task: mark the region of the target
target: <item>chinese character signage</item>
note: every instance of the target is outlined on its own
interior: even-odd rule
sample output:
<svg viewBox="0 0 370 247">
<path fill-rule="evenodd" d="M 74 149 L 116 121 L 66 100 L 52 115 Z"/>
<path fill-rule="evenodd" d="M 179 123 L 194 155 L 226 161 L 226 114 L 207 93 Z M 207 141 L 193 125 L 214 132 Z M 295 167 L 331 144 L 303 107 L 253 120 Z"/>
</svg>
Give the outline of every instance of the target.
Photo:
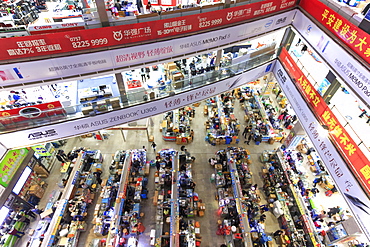
<svg viewBox="0 0 370 247">
<path fill-rule="evenodd" d="M 341 150 L 343 154 L 349 162 L 349 166 L 354 174 L 359 178 L 365 191 L 370 192 L 370 170 L 369 161 L 350 136 L 330 109 L 323 99 L 296 64 L 285 48 L 283 48 L 280 58 L 282 63 L 290 75 L 292 77 L 303 96 L 322 124 L 328 126 L 329 134 L 337 145 Z M 317 131 L 314 136 L 320 136 Z M 336 166 L 336 164 L 325 164 L 327 165 Z M 338 173 L 342 173 L 339 170 Z"/>
<path fill-rule="evenodd" d="M 68 52 L 87 50 L 106 47 L 127 45 L 127 44 L 146 41 L 199 31 L 230 24 L 235 23 L 292 7 L 296 4 L 296 0 L 269 0 L 236 7 L 192 15 L 160 20 L 140 23 L 95 29 L 79 30 L 67 32 L 0 39 L 0 60 L 24 58 L 49 55 Z M 265 25 L 272 25 L 272 22 Z M 282 19 L 281 22 L 286 21 Z"/>
<path fill-rule="evenodd" d="M 370 35 L 365 32 L 356 26 L 333 10 L 328 7 L 323 3 L 317 0 L 302 0 L 299 5 L 323 25 L 331 32 L 342 41 L 352 50 L 362 57 L 367 63 L 370 63 Z"/>
<path fill-rule="evenodd" d="M 12 178 L 26 156 L 28 152 L 29 151 L 25 148 L 24 148 L 16 150 L 12 150 L 8 152 L 0 163 L 0 185 L 7 187 Z"/>
</svg>

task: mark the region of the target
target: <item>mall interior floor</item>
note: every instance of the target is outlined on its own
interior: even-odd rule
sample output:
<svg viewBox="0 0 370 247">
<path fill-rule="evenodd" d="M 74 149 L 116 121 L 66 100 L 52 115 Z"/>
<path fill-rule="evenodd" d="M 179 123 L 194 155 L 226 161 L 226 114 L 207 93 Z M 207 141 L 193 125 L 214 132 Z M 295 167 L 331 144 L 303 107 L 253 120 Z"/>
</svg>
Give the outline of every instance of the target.
<svg viewBox="0 0 370 247">
<path fill-rule="evenodd" d="M 191 125 L 195 133 L 194 141 L 186 146 L 188 150 L 196 159 L 193 166 L 193 176 L 196 186 L 195 191 L 199 194 L 199 198 L 206 204 L 205 216 L 194 218 L 201 224 L 202 247 L 217 247 L 224 243 L 224 237 L 216 235 L 217 225 L 217 221 L 221 218 L 217 215 L 218 203 L 215 198 L 216 188 L 210 181 L 211 174 L 214 173 L 214 168 L 209 165 L 208 159 L 215 156 L 216 152 L 221 149 L 227 148 L 228 145 L 221 145 L 213 146 L 204 141 L 206 131 L 204 124 L 207 119 L 202 110 L 204 103 L 203 101 L 200 107 L 196 108 L 196 113 Z M 146 132 L 142 130 L 131 130 L 125 132 L 126 138 L 125 142 L 119 130 L 113 130 L 109 132 L 109 138 L 102 141 L 99 141 L 93 138 L 85 138 L 77 137 L 69 139 L 66 145 L 60 148 L 68 152 L 75 147 L 84 147 L 101 150 L 104 158 L 103 165 L 103 179 L 108 176 L 108 167 L 112 160 L 112 155 L 118 150 L 136 149 L 144 146 L 148 149 L 147 156 L 147 160 L 151 160 L 155 158 L 154 150 L 150 146 Z M 142 203 L 141 211 L 145 213 L 143 220 L 146 230 L 143 234 L 139 236 L 139 246 L 149 246 L 150 230 L 155 228 L 155 207 L 152 203 L 152 199 L 154 194 L 154 176 L 155 168 L 151 168 L 149 177 L 148 192 L 148 199 Z M 252 174 L 253 184 L 257 184 L 259 189 L 263 187 L 263 182 L 261 178 L 262 164 L 259 158 L 261 154 L 264 150 L 271 150 L 280 146 L 282 143 L 275 142 L 274 144 L 262 143 L 256 146 L 253 141 L 248 145 L 244 143 L 244 139 L 239 133 L 240 141 L 236 146 L 241 146 L 249 150 L 251 154 L 252 163 L 250 167 Z M 179 150 L 181 145 L 177 145 L 173 142 L 165 142 L 162 138 L 162 134 L 159 130 L 160 123 L 162 119 L 163 114 L 151 117 L 155 125 L 149 127 L 149 133 L 154 136 L 154 139 L 157 144 L 157 150 L 164 148 L 173 148 Z M 49 185 L 44 196 L 40 202 L 39 207 L 43 209 L 49 199 L 48 195 L 54 190 L 58 188 L 55 183 L 60 180 L 60 162 L 56 161 L 48 181 Z M 93 211 L 95 206 L 91 205 L 88 219 L 88 228 L 86 232 L 82 232 L 79 239 L 78 246 L 88 246 L 89 242 L 96 237 L 93 232 L 93 226 L 91 222 Z M 270 234 L 279 229 L 278 219 L 270 212 L 266 212 L 267 218 L 265 222 L 265 233 Z M 238 102 L 235 102 L 235 117 L 241 121 L 241 132 L 245 127 L 244 117 L 244 112 L 240 107 Z M 263 192 L 261 190 L 261 205 L 267 203 Z M 98 201 L 98 196 L 95 196 L 94 204 Z M 138 123 L 146 121 L 142 120 Z M 277 247 L 276 243 L 272 243 Z"/>
<path fill-rule="evenodd" d="M 191 155 L 195 157 L 193 177 L 196 184 L 195 191 L 199 194 L 199 198 L 206 204 L 206 211 L 204 217 L 195 217 L 201 224 L 202 247 L 217 247 L 224 243 L 224 237 L 216 235 L 217 225 L 217 220 L 221 218 L 217 216 L 218 202 L 215 198 L 216 188 L 210 181 L 210 177 L 214 172 L 214 168 L 209 165 L 208 159 L 215 156 L 215 154 L 218 150 L 226 148 L 229 145 L 224 145 L 212 146 L 204 141 L 205 133 L 205 128 L 204 124 L 207 119 L 203 114 L 202 110 L 203 102 L 200 107 L 196 108 L 196 113 L 191 125 L 195 133 L 194 141 L 186 146 Z M 118 129 L 110 132 L 109 138 L 102 141 L 99 141 L 93 138 L 85 138 L 77 137 L 68 139 L 67 144 L 60 148 L 68 152 L 75 147 L 84 147 L 101 150 L 104 158 L 103 165 L 103 179 L 108 176 L 108 167 L 112 160 L 112 156 L 118 149 L 133 149 L 147 147 L 147 159 L 151 160 L 155 158 L 154 150 L 150 146 L 147 136 L 146 131 L 138 130 L 131 130 L 126 132 L 126 141 L 124 141 L 122 135 Z M 150 171 L 148 187 L 148 197 L 147 201 L 143 203 L 142 210 L 145 214 L 143 221 L 146 231 L 139 238 L 139 246 L 148 246 L 150 230 L 155 228 L 155 208 L 152 203 L 152 199 L 154 194 L 154 174 L 155 170 L 153 167 Z M 250 150 L 252 162 L 251 168 L 253 175 L 253 183 L 257 183 L 262 189 L 262 182 L 260 176 L 262 163 L 259 162 L 259 157 L 263 150 L 268 149 L 269 151 L 280 144 L 275 143 L 274 145 L 263 143 L 257 146 L 252 143 L 249 146 L 243 143 L 245 139 L 241 138 L 241 142 L 236 146 L 242 146 Z M 47 180 L 49 185 L 46 190 L 45 195 L 41 200 L 38 207 L 44 209 L 53 190 L 58 189 L 56 182 L 60 180 L 60 162 L 56 160 L 50 175 Z M 162 134 L 159 130 L 159 126 L 162 119 L 162 115 L 152 117 L 155 126 L 149 127 L 149 133 L 154 136 L 157 145 L 157 150 L 164 148 L 173 148 L 179 150 L 181 145 L 177 145 L 173 142 L 167 142 L 163 141 Z M 88 227 L 87 231 L 81 233 L 78 246 L 87 246 L 90 241 L 97 237 L 92 233 L 93 226 L 91 222 L 94 205 L 91 205 L 89 215 L 87 219 Z M 272 213 L 267 212 L 266 229 L 267 234 L 273 232 L 279 228 L 277 220 Z M 243 111 L 239 107 L 239 102 L 235 106 L 236 109 L 235 114 L 238 119 L 243 119 Z M 96 196 L 93 204 L 97 204 L 98 196 Z M 244 123 L 242 122 L 241 128 L 244 129 Z M 262 203 L 267 202 L 262 198 Z"/>
</svg>

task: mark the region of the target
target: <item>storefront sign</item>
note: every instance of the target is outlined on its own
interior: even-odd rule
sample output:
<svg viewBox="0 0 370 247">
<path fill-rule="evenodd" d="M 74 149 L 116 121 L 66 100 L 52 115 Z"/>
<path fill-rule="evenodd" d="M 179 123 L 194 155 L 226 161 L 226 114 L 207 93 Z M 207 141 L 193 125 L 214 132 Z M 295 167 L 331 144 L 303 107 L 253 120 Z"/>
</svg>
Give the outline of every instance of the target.
<svg viewBox="0 0 370 247">
<path fill-rule="evenodd" d="M 23 149 L 12 150 L 8 152 L 0 163 L 0 185 L 5 186 L 3 187 L 8 187 L 9 183 L 13 177 L 18 168 L 19 167 L 29 151 L 25 148 L 21 148 Z"/>
<path fill-rule="evenodd" d="M 51 156 L 51 155 L 46 149 L 44 145 L 35 145 L 37 146 L 33 146 L 32 148 L 38 156 Z"/>
<path fill-rule="evenodd" d="M 68 31 L 81 30 L 85 29 L 85 24 L 82 20 L 81 22 L 67 23 L 58 23 L 58 22 L 45 25 L 29 25 L 28 28 L 29 31 L 32 35 L 46 33 L 51 33 Z"/>
<path fill-rule="evenodd" d="M 31 146 L 38 143 L 65 138 L 92 132 L 145 118 L 189 105 L 219 94 L 222 92 L 230 90 L 240 86 L 250 81 L 253 81 L 263 76 L 271 71 L 272 67 L 269 63 L 242 74 L 199 88 L 176 95 L 127 108 L 106 113 L 99 115 L 56 124 L 49 126 L 44 126 L 38 128 L 6 133 L 1 135 L 1 142 L 6 148 L 24 146 Z M 30 138 L 37 136 L 41 138 Z"/>
<path fill-rule="evenodd" d="M 31 119 L 36 119 L 60 116 L 65 116 L 65 111 L 59 101 L 54 101 L 56 102 L 45 103 L 31 106 L 21 107 L 13 109 L 0 111 L 0 122 L 6 129 L 8 125 L 12 125 L 17 122 L 28 121 Z M 33 137 L 36 138 L 36 136 Z"/>
<path fill-rule="evenodd" d="M 291 11 L 277 15 L 267 19 L 255 21 L 250 23 L 215 31 L 162 42 L 94 53 L 43 60 L 0 66 L 0 85 L 5 86 L 23 84 L 38 81 L 56 79 L 73 76 L 78 76 L 99 71 L 151 62 L 170 58 L 196 52 L 201 50 L 210 49 L 242 40 L 252 36 L 265 33 L 291 24 L 296 11 Z M 273 23 L 267 26 L 266 23 Z"/>
<path fill-rule="evenodd" d="M 316 20 L 318 21 L 343 42 L 352 50 L 362 57 L 370 65 L 370 35 L 353 24 L 344 17 L 339 14 L 335 11 L 331 9 L 323 3 L 318 0 L 302 0 L 299 5 L 306 11 Z"/>
<path fill-rule="evenodd" d="M 274 73 L 283 91 L 290 103 L 307 133 L 325 165 L 335 182 L 354 214 L 361 227 L 363 232 L 370 242 L 370 234 L 368 221 L 370 223 L 370 211 L 369 209 L 370 201 L 363 189 L 359 184 L 357 180 L 348 167 L 336 148 L 331 141 L 316 118 L 298 90 L 288 75 L 281 63 L 277 61 L 274 68 Z"/>
<path fill-rule="evenodd" d="M 370 193 L 370 170 L 369 161 L 346 130 L 340 123 L 319 93 L 316 90 L 296 64 L 285 48 L 283 48 L 280 57 L 282 63 L 290 75 L 295 81 L 297 86 L 309 105 L 320 120 L 325 125 L 329 128 L 329 134 L 335 142 L 338 147 L 342 150 L 342 154 L 347 158 L 350 167 L 354 174 L 358 177 L 362 184 L 364 190 Z M 343 174 L 335 164 L 329 164 L 335 167 L 338 174 Z"/>
<path fill-rule="evenodd" d="M 294 21 L 294 26 L 299 32 L 310 44 L 325 60 L 334 70 L 338 74 L 340 75 L 349 87 L 359 95 L 360 99 L 370 105 L 370 76 L 369 69 L 361 65 L 354 57 L 349 54 L 339 45 L 330 38 L 308 18 L 299 10 Z"/>
<path fill-rule="evenodd" d="M 89 51 L 95 48 L 101 48 L 152 40 L 193 32 L 197 32 L 211 28 L 231 24 L 276 12 L 292 7 L 296 4 L 296 0 L 271 0 L 253 3 L 246 5 L 219 10 L 199 14 L 147 22 L 94 29 L 49 34 L 1 39 L 0 44 L 1 49 L 0 54 L 0 60 L 26 58 L 38 56 L 47 56 L 55 54 L 78 51 Z M 279 21 L 286 21 L 282 19 Z"/>
</svg>

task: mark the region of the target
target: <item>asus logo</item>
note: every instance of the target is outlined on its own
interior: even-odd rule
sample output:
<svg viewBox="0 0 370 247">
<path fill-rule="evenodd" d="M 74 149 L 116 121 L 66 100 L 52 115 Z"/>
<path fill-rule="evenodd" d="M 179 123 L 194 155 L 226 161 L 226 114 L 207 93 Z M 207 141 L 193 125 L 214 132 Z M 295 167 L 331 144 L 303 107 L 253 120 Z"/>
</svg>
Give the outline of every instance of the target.
<svg viewBox="0 0 370 247">
<path fill-rule="evenodd" d="M 50 129 L 50 130 L 34 132 L 35 133 L 31 133 L 28 135 L 28 139 L 30 140 L 41 139 L 39 138 L 49 137 L 53 136 L 58 135 L 55 129 Z"/>
</svg>

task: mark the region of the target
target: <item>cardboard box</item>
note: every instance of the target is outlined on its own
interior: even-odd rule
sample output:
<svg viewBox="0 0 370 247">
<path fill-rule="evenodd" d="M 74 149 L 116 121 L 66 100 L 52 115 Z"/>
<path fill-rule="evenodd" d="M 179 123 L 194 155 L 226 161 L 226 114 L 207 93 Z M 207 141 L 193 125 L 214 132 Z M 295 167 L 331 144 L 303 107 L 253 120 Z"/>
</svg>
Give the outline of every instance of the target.
<svg viewBox="0 0 370 247">
<path fill-rule="evenodd" d="M 270 194 L 269 197 L 269 199 L 276 199 L 276 197 L 277 199 L 276 194 Z"/>
<path fill-rule="evenodd" d="M 198 214 L 199 217 L 203 217 L 205 213 L 203 212 L 205 211 L 199 211 Z"/>
<path fill-rule="evenodd" d="M 149 136 L 149 140 L 147 141 L 152 142 L 154 141 L 154 137 L 155 136 L 151 135 Z"/>
</svg>

